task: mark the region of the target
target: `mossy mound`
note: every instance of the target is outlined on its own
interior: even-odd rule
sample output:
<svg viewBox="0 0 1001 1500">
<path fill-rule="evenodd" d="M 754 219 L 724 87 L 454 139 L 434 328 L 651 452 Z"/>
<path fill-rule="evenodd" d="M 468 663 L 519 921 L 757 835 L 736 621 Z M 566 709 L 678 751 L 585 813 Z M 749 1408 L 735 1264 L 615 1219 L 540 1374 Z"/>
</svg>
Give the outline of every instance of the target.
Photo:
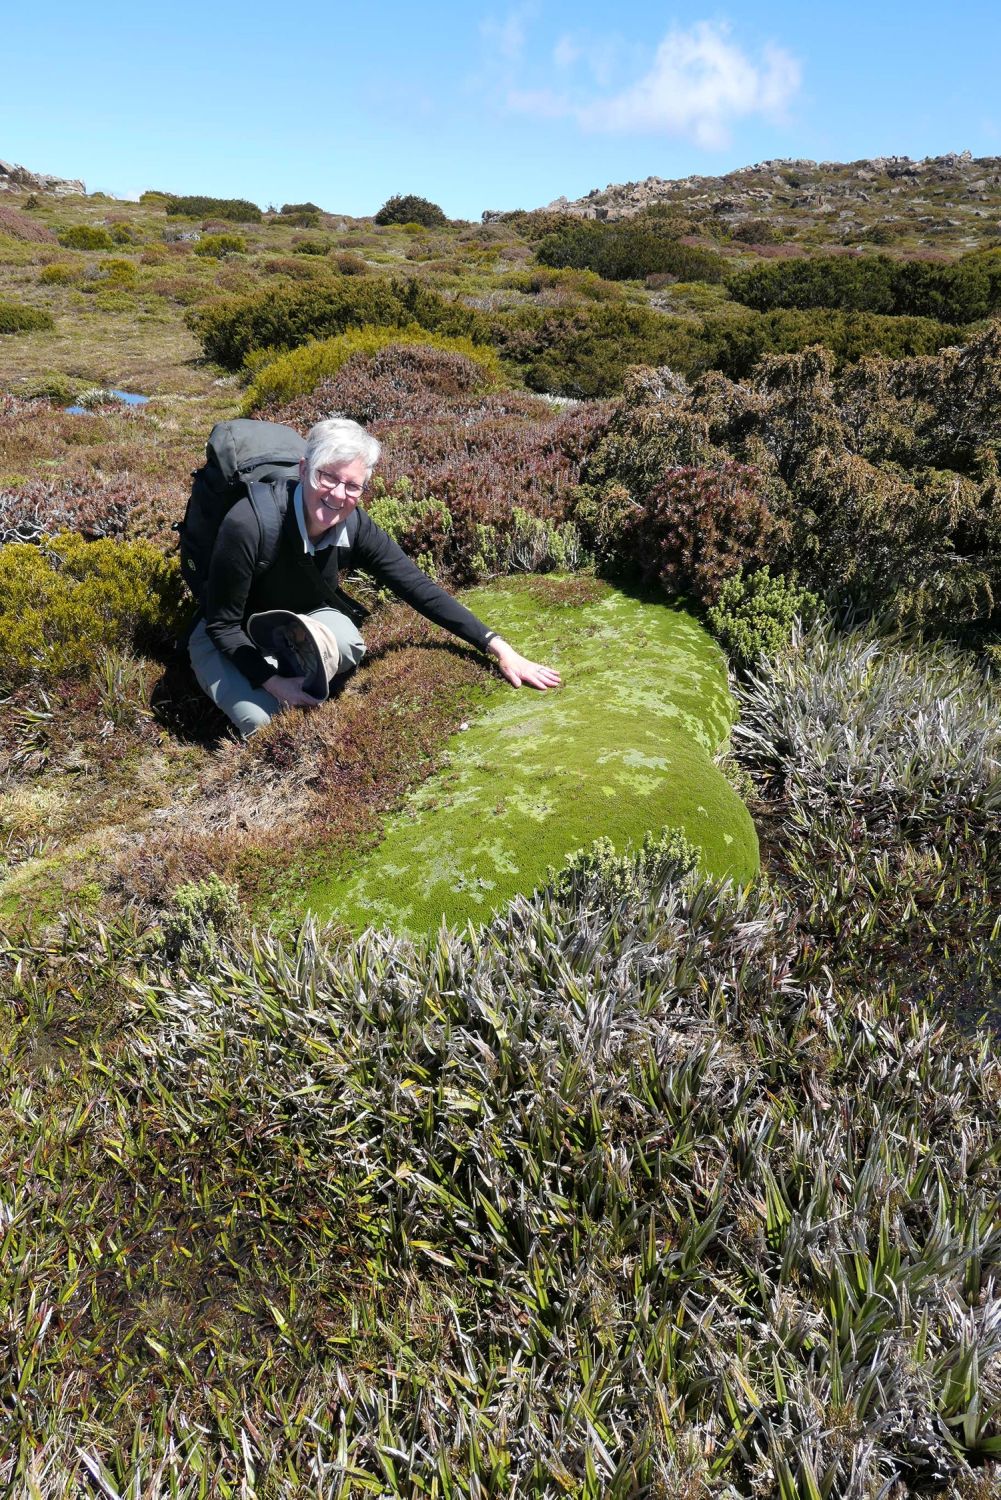
<svg viewBox="0 0 1001 1500">
<path fill-rule="evenodd" d="M 620 850 L 662 825 L 679 829 L 699 848 L 705 872 L 746 882 L 758 871 L 757 837 L 749 813 L 712 760 L 734 720 L 724 661 L 716 645 L 692 617 L 676 608 L 631 596 L 590 580 L 521 578 L 474 591 L 465 597 L 470 607 L 528 655 L 559 667 L 565 687 L 545 695 L 501 687 L 482 717 L 450 742 L 448 767 L 418 790 L 389 825 L 379 846 L 352 871 L 312 884 L 307 897 L 312 908 L 357 930 L 373 924 L 416 933 L 434 930 L 443 918 L 452 924 L 485 919 L 518 893 L 529 893 L 545 881 L 548 867 L 561 868 L 568 853 L 604 835 Z"/>
</svg>

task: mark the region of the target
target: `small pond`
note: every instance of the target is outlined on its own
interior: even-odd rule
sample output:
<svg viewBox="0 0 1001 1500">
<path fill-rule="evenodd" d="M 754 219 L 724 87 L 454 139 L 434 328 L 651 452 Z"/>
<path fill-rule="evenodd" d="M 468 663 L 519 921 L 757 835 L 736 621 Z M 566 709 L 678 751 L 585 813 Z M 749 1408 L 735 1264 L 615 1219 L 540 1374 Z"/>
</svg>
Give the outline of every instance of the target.
<svg viewBox="0 0 1001 1500">
<path fill-rule="evenodd" d="M 138 407 L 146 404 L 150 398 L 145 395 L 113 389 L 109 389 L 102 393 L 108 397 L 113 398 L 128 406 Z M 88 414 L 90 408 L 80 405 L 72 405 L 63 409 L 69 414 Z"/>
</svg>

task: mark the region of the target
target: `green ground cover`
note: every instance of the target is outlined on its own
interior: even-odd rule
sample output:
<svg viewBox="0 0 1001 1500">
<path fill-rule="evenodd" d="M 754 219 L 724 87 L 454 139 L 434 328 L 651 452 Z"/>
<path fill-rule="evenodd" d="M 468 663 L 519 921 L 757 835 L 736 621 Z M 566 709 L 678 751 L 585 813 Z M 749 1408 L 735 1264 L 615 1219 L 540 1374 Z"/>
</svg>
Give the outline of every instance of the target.
<svg viewBox="0 0 1001 1500">
<path fill-rule="evenodd" d="M 722 654 L 702 628 L 685 611 L 623 593 L 591 580 L 508 579 L 467 595 L 468 605 L 528 654 L 558 666 L 565 687 L 547 695 L 499 690 L 482 717 L 451 739 L 447 767 L 412 794 L 371 855 L 350 871 L 315 881 L 307 893 L 311 907 L 358 930 L 373 924 L 416 933 L 434 930 L 444 917 L 451 923 L 485 919 L 518 893 L 529 893 L 574 850 L 604 835 L 619 849 L 662 826 L 680 829 L 699 849 L 707 874 L 748 881 L 758 870 L 757 838 L 750 815 L 712 759 L 731 728 L 733 710 Z"/>
</svg>

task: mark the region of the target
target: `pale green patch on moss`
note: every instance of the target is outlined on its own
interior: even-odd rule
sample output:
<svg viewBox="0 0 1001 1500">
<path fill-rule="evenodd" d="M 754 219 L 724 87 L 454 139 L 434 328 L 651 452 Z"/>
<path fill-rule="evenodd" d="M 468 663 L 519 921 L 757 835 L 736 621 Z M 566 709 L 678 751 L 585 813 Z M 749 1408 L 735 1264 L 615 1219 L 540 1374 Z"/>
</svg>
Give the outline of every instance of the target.
<svg viewBox="0 0 1001 1500">
<path fill-rule="evenodd" d="M 558 667 L 564 688 L 544 695 L 500 686 L 483 715 L 466 731 L 452 737 L 447 767 L 417 790 L 387 826 L 382 843 L 351 872 L 311 885 L 308 902 L 320 914 L 358 929 L 375 924 L 417 933 L 435 929 L 443 918 L 452 923 L 486 919 L 516 894 L 530 892 L 573 851 L 603 836 L 621 850 L 651 829 L 680 828 L 699 850 L 702 867 L 711 875 L 747 882 L 758 872 L 758 842 L 749 813 L 712 758 L 726 740 L 735 713 L 721 652 L 700 625 L 684 611 L 596 585 L 533 578 L 506 581 L 464 596 L 470 607 L 527 655 Z"/>
</svg>

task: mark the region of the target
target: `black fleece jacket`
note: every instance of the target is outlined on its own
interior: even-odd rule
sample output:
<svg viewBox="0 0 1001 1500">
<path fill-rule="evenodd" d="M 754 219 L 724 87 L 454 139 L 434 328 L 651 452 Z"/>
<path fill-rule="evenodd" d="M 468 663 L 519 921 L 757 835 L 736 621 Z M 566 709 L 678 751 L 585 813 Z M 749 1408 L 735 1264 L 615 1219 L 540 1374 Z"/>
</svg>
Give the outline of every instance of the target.
<svg viewBox="0 0 1001 1500">
<path fill-rule="evenodd" d="M 225 516 L 214 545 L 207 580 L 205 618 L 208 635 L 220 651 L 231 658 L 253 687 L 260 687 L 276 670 L 246 634 L 246 622 L 253 613 L 278 608 L 303 613 L 324 607 L 343 607 L 334 596 L 342 576 L 359 566 L 426 617 L 481 650 L 486 648 L 489 632 L 481 621 L 420 570 L 360 506 L 346 519 L 347 546 L 330 546 L 311 555 L 305 552 L 292 500 L 296 484 L 292 481 L 284 495 L 276 490 L 276 498 L 285 508 L 279 544 L 273 563 L 256 578 L 255 571 L 261 544 L 260 522 L 248 497 L 237 502 Z"/>
</svg>

